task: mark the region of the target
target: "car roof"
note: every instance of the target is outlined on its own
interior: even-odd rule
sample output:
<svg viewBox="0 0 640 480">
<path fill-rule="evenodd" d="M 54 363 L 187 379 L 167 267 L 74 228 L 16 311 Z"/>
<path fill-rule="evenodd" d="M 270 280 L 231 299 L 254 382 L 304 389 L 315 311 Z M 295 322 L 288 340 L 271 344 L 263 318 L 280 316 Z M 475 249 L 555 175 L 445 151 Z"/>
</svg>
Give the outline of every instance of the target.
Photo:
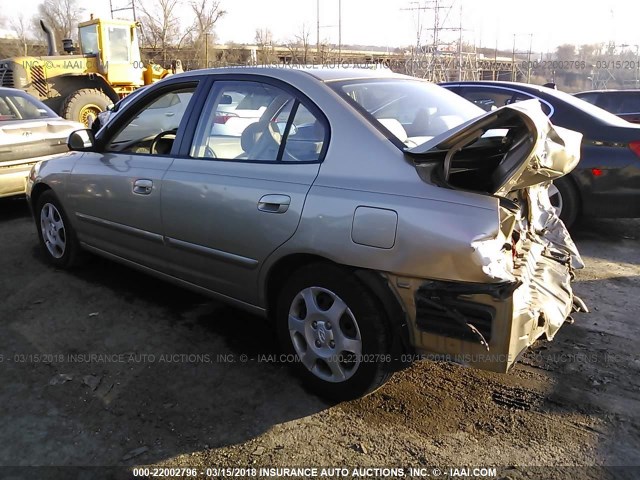
<svg viewBox="0 0 640 480">
<path fill-rule="evenodd" d="M 218 74 L 235 74 L 240 73 L 247 74 L 271 76 L 286 81 L 290 81 L 303 76 L 311 76 L 321 81 L 326 82 L 360 79 L 372 79 L 403 78 L 416 80 L 417 78 L 395 73 L 387 68 L 343 68 L 338 64 L 332 64 L 313 66 L 291 66 L 283 64 L 281 67 L 263 67 L 259 66 L 243 67 L 229 67 L 194 70 L 180 74 L 180 76 L 184 76 Z"/>
<path fill-rule="evenodd" d="M 531 93 L 536 92 L 543 94 L 539 97 L 556 107 L 552 102 L 560 102 L 574 112 L 578 112 L 589 117 L 592 121 L 609 126 L 628 127 L 628 123 L 611 113 L 563 91 L 545 87 L 540 85 L 529 84 L 520 82 L 498 81 L 453 81 L 438 84 L 444 87 L 460 85 L 461 86 L 493 86 L 505 88 L 516 89 Z"/>
<path fill-rule="evenodd" d="M 625 93 L 640 94 L 640 89 L 627 89 L 625 90 L 621 89 L 597 89 L 593 90 L 588 90 L 579 92 L 574 95 L 576 95 L 592 93 Z"/>
</svg>

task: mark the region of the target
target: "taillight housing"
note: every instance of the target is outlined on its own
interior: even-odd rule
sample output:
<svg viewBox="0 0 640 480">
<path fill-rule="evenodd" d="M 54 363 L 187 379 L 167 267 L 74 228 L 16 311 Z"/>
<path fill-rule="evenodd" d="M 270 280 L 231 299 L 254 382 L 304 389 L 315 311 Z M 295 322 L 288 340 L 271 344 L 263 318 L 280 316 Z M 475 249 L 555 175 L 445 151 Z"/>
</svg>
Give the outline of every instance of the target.
<svg viewBox="0 0 640 480">
<path fill-rule="evenodd" d="M 639 158 L 640 156 L 640 141 L 634 141 L 629 143 L 629 147 Z"/>
<path fill-rule="evenodd" d="M 229 119 L 234 117 L 238 117 L 238 115 L 232 112 L 225 112 L 219 111 L 215 113 L 214 123 L 219 124 L 226 124 L 226 123 Z"/>
</svg>

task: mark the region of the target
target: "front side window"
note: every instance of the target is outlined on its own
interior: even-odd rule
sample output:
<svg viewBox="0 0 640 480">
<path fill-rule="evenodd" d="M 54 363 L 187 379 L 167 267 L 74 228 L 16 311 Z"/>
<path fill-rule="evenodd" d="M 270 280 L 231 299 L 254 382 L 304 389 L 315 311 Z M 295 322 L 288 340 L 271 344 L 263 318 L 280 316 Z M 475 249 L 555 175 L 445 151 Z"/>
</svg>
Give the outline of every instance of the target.
<svg viewBox="0 0 640 480">
<path fill-rule="evenodd" d="M 259 161 L 264 162 L 313 162 L 319 160 L 325 137 L 325 127 L 311 111 L 292 95 L 277 87 L 265 83 L 249 81 L 225 81 L 217 82 L 207 100 L 197 127 L 190 154 L 194 158 Z"/>
<path fill-rule="evenodd" d="M 416 80 L 378 80 L 374 79 L 354 82 L 336 82 L 330 84 L 336 91 L 357 105 L 358 109 L 366 111 L 369 120 L 375 119 L 378 124 L 384 127 L 399 140 L 408 146 L 418 145 L 456 126 L 482 114 L 483 110 L 453 93 L 433 84 Z"/>
<path fill-rule="evenodd" d="M 98 42 L 97 25 L 90 25 L 80 28 L 80 40 L 82 53 L 86 55 L 93 55 L 98 53 L 99 47 Z"/>
<path fill-rule="evenodd" d="M 148 103 L 141 100 L 144 105 L 111 139 L 106 149 L 108 151 L 147 154 L 168 154 L 171 150 L 172 145 L 185 112 L 195 90 L 195 86 L 165 92 Z"/>
</svg>

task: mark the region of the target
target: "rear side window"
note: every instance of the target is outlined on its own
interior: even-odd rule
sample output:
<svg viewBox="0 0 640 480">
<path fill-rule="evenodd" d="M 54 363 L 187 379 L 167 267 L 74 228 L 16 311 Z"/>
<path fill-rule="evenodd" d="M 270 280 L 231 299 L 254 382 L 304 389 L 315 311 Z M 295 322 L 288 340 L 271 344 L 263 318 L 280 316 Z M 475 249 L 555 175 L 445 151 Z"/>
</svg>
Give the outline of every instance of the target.
<svg viewBox="0 0 640 480">
<path fill-rule="evenodd" d="M 374 80 L 336 82 L 331 84 L 332 88 L 351 101 L 362 114 L 377 127 L 383 127 L 398 140 L 406 146 L 414 146 L 422 143 L 433 137 L 482 114 L 482 110 L 455 94 L 428 82 L 406 79 L 383 80 L 373 79 Z"/>
<path fill-rule="evenodd" d="M 502 89 L 487 87 L 468 87 L 463 89 L 460 93 L 463 97 L 472 102 L 484 110 L 489 111 L 511 104 L 523 101 L 534 99 L 539 100 L 543 112 L 548 116 L 552 115 L 552 110 L 548 104 L 535 96 L 526 93 L 508 89 Z"/>
<path fill-rule="evenodd" d="M 197 127 L 190 153 L 193 158 L 264 162 L 315 162 L 321 160 L 321 153 L 325 144 L 326 130 L 324 123 L 292 94 L 272 85 L 254 81 L 221 81 L 216 83 L 207 100 Z"/>
</svg>

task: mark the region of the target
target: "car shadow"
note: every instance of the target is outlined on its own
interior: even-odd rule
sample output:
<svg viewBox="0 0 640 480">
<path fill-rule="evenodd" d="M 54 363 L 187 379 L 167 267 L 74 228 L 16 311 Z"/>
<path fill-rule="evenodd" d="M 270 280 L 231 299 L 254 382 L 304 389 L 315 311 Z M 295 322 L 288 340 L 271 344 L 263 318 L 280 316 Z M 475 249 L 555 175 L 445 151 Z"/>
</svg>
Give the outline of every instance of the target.
<svg viewBox="0 0 640 480">
<path fill-rule="evenodd" d="M 24 196 L 0 198 L 0 222 L 8 221 L 20 218 L 30 217 L 31 213 L 25 198 Z"/>
<path fill-rule="evenodd" d="M 40 250 L 34 247 L 32 254 L 40 265 L 42 288 L 34 285 L 39 297 L 20 301 L 14 298 L 16 315 L 21 313 L 27 320 L 13 323 L 3 341 L 9 352 L 49 354 L 57 356 L 47 366 L 39 364 L 39 379 L 28 387 L 35 397 L 26 407 L 9 400 L 8 421 L 0 434 L 7 448 L 0 452 L 0 464 L 34 465 L 38 464 L 75 465 L 130 465 L 163 461 L 179 455 L 244 443 L 282 424 L 320 412 L 331 405 L 306 391 L 280 357 L 274 329 L 266 320 L 101 258 L 91 257 L 85 267 L 67 273 L 47 266 Z M 3 376 L 13 378 L 6 386 L 6 392 L 25 387 L 21 378 L 25 365 L 15 361 L 4 369 Z M 56 438 L 56 442 L 37 442 L 30 446 L 8 438 L 27 439 L 18 432 L 26 430 L 43 438 Z"/>
</svg>

